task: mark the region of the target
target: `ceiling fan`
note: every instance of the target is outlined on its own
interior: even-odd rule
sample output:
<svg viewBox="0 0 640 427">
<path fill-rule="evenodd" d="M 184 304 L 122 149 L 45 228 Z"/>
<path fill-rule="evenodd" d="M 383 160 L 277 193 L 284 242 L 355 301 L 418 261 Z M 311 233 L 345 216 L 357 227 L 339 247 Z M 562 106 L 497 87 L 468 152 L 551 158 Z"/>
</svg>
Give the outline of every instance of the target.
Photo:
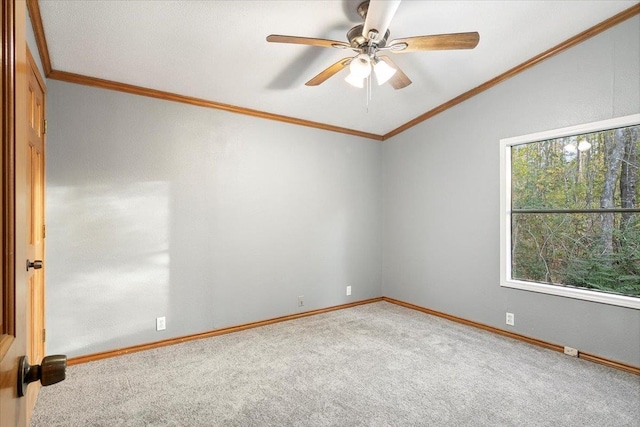
<svg viewBox="0 0 640 427">
<path fill-rule="evenodd" d="M 473 32 L 418 36 L 389 40 L 390 32 L 388 28 L 401 0 L 366 0 L 357 7 L 358 14 L 364 19 L 364 23 L 351 28 L 347 33 L 348 43 L 334 40 L 272 34 L 265 39 L 269 42 L 298 44 L 341 49 L 349 49 L 357 53 L 356 56 L 344 58 L 333 64 L 305 83 L 308 87 L 319 85 L 348 66 L 351 72 L 345 80 L 354 86 L 362 88 L 365 81 L 373 72 L 379 85 L 389 82 L 394 89 L 401 89 L 413 83 L 408 77 L 388 56 L 378 54 L 390 52 L 395 54 L 420 51 L 437 50 L 474 49 L 479 41 L 479 33 Z"/>
</svg>

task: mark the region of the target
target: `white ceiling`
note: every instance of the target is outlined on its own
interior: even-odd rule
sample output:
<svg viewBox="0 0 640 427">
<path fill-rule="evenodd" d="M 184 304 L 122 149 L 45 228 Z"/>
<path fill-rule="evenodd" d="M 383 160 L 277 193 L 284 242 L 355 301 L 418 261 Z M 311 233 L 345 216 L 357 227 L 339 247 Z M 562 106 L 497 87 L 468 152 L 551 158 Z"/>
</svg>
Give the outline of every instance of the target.
<svg viewBox="0 0 640 427">
<path fill-rule="evenodd" d="M 397 91 L 387 84 L 379 87 L 375 84 L 367 107 L 366 90 L 353 88 L 344 81 L 349 70 L 343 70 L 318 87 L 308 87 L 303 84 L 322 70 L 350 53 L 344 50 L 300 45 L 268 43 L 265 39 L 270 33 L 346 41 L 346 32 L 361 21 L 355 10 L 360 1 L 346 0 L 314 1 L 239 0 L 217 1 L 193 1 L 39 0 L 42 21 L 53 69 L 155 89 L 376 134 L 384 134 L 435 107 L 481 84 L 544 51 L 636 4 L 638 0 L 572 1 L 403 1 L 390 25 L 391 39 L 421 35 L 476 31 L 480 32 L 480 42 L 474 50 L 440 51 L 393 54 L 393 59 L 414 83 Z"/>
</svg>

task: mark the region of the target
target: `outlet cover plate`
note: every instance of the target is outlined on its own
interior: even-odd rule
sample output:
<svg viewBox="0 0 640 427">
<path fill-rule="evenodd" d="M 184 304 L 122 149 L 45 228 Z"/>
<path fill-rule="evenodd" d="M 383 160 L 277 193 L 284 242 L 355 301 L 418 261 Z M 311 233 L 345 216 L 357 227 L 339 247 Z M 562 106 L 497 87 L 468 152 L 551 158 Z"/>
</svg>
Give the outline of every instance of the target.
<svg viewBox="0 0 640 427">
<path fill-rule="evenodd" d="M 351 286 L 347 286 L 346 289 L 346 295 L 349 296 L 350 296 L 352 292 L 352 288 Z"/>
<path fill-rule="evenodd" d="M 158 317 L 156 320 L 156 330 L 158 331 L 165 330 L 166 328 L 166 318 L 164 317 Z"/>
<path fill-rule="evenodd" d="M 507 312 L 506 315 L 506 324 L 512 326 L 514 326 L 515 322 L 515 317 L 514 313 L 511 313 Z"/>
</svg>

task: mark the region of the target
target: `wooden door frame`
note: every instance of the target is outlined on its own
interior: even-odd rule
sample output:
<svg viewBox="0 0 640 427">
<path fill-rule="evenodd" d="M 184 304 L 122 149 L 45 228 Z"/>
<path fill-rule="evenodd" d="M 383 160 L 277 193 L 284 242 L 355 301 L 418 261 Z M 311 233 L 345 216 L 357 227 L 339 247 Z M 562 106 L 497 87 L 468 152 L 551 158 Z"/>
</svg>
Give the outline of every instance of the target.
<svg viewBox="0 0 640 427">
<path fill-rule="evenodd" d="M 2 278 L 2 329 L 0 333 L 0 360 L 4 357 L 15 336 L 15 313 L 14 309 L 15 297 L 15 126 L 15 43 L 14 0 L 2 2 L 2 62 L 1 101 L 0 110 L 2 118 L 2 148 L 0 154 L 2 172 L 1 177 L 1 197 L 3 205 L 0 231 L 3 243 L 0 248 L 2 260 L 0 269 Z"/>
<path fill-rule="evenodd" d="M 27 280 L 27 272 L 20 260 L 26 255 L 26 217 L 23 213 L 28 207 L 25 197 L 26 193 L 26 147 L 18 142 L 25 140 L 27 128 L 27 96 L 26 20 L 27 18 L 25 0 L 3 0 L 1 8 L 2 33 L 0 49 L 2 54 L 2 70 L 0 79 L 2 116 L 1 120 L 2 146 L 0 150 L 0 196 L 3 204 L 0 230 L 2 234 L 1 255 L 2 296 L 3 320 L 0 341 L 0 424 L 10 426 L 28 426 L 30 415 L 27 410 L 26 399 L 19 398 L 17 388 L 19 360 L 26 352 L 26 286 L 19 286 Z"/>
</svg>

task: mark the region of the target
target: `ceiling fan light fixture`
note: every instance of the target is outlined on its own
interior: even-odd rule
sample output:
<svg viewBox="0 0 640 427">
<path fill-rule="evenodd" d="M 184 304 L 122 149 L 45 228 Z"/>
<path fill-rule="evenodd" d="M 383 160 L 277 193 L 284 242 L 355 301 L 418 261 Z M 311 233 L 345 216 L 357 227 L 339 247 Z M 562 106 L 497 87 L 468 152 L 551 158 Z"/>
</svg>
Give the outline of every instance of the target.
<svg viewBox="0 0 640 427">
<path fill-rule="evenodd" d="M 367 77 L 371 74 L 371 61 L 368 55 L 364 53 L 362 53 L 353 58 L 349 66 L 352 75 L 360 79 L 363 79 Z"/>
<path fill-rule="evenodd" d="M 418 36 L 390 39 L 389 25 L 398 8 L 401 0 L 358 0 L 362 3 L 355 9 L 364 22 L 349 29 L 346 35 L 347 42 L 328 39 L 272 34 L 266 37 L 267 42 L 297 44 L 329 48 L 346 49 L 356 52 L 356 56 L 343 58 L 328 67 L 305 83 L 306 86 L 318 86 L 348 66 L 351 73 L 345 80 L 353 86 L 363 88 L 366 84 L 368 100 L 370 99 L 371 87 L 371 73 L 375 74 L 378 86 L 387 82 L 396 90 L 404 88 L 412 83 L 408 76 L 394 62 L 388 55 L 382 55 L 379 59 L 377 55 L 387 51 L 396 53 L 441 50 L 475 49 L 480 39 L 478 32 L 451 33 Z"/>
<path fill-rule="evenodd" d="M 357 88 L 363 88 L 364 86 L 364 78 L 354 75 L 354 73 L 350 73 L 345 79 L 346 82 L 353 86 Z"/>
<path fill-rule="evenodd" d="M 378 85 L 382 85 L 388 81 L 396 72 L 396 69 L 391 66 L 385 62 L 375 57 L 374 64 L 374 71 Z"/>
</svg>

